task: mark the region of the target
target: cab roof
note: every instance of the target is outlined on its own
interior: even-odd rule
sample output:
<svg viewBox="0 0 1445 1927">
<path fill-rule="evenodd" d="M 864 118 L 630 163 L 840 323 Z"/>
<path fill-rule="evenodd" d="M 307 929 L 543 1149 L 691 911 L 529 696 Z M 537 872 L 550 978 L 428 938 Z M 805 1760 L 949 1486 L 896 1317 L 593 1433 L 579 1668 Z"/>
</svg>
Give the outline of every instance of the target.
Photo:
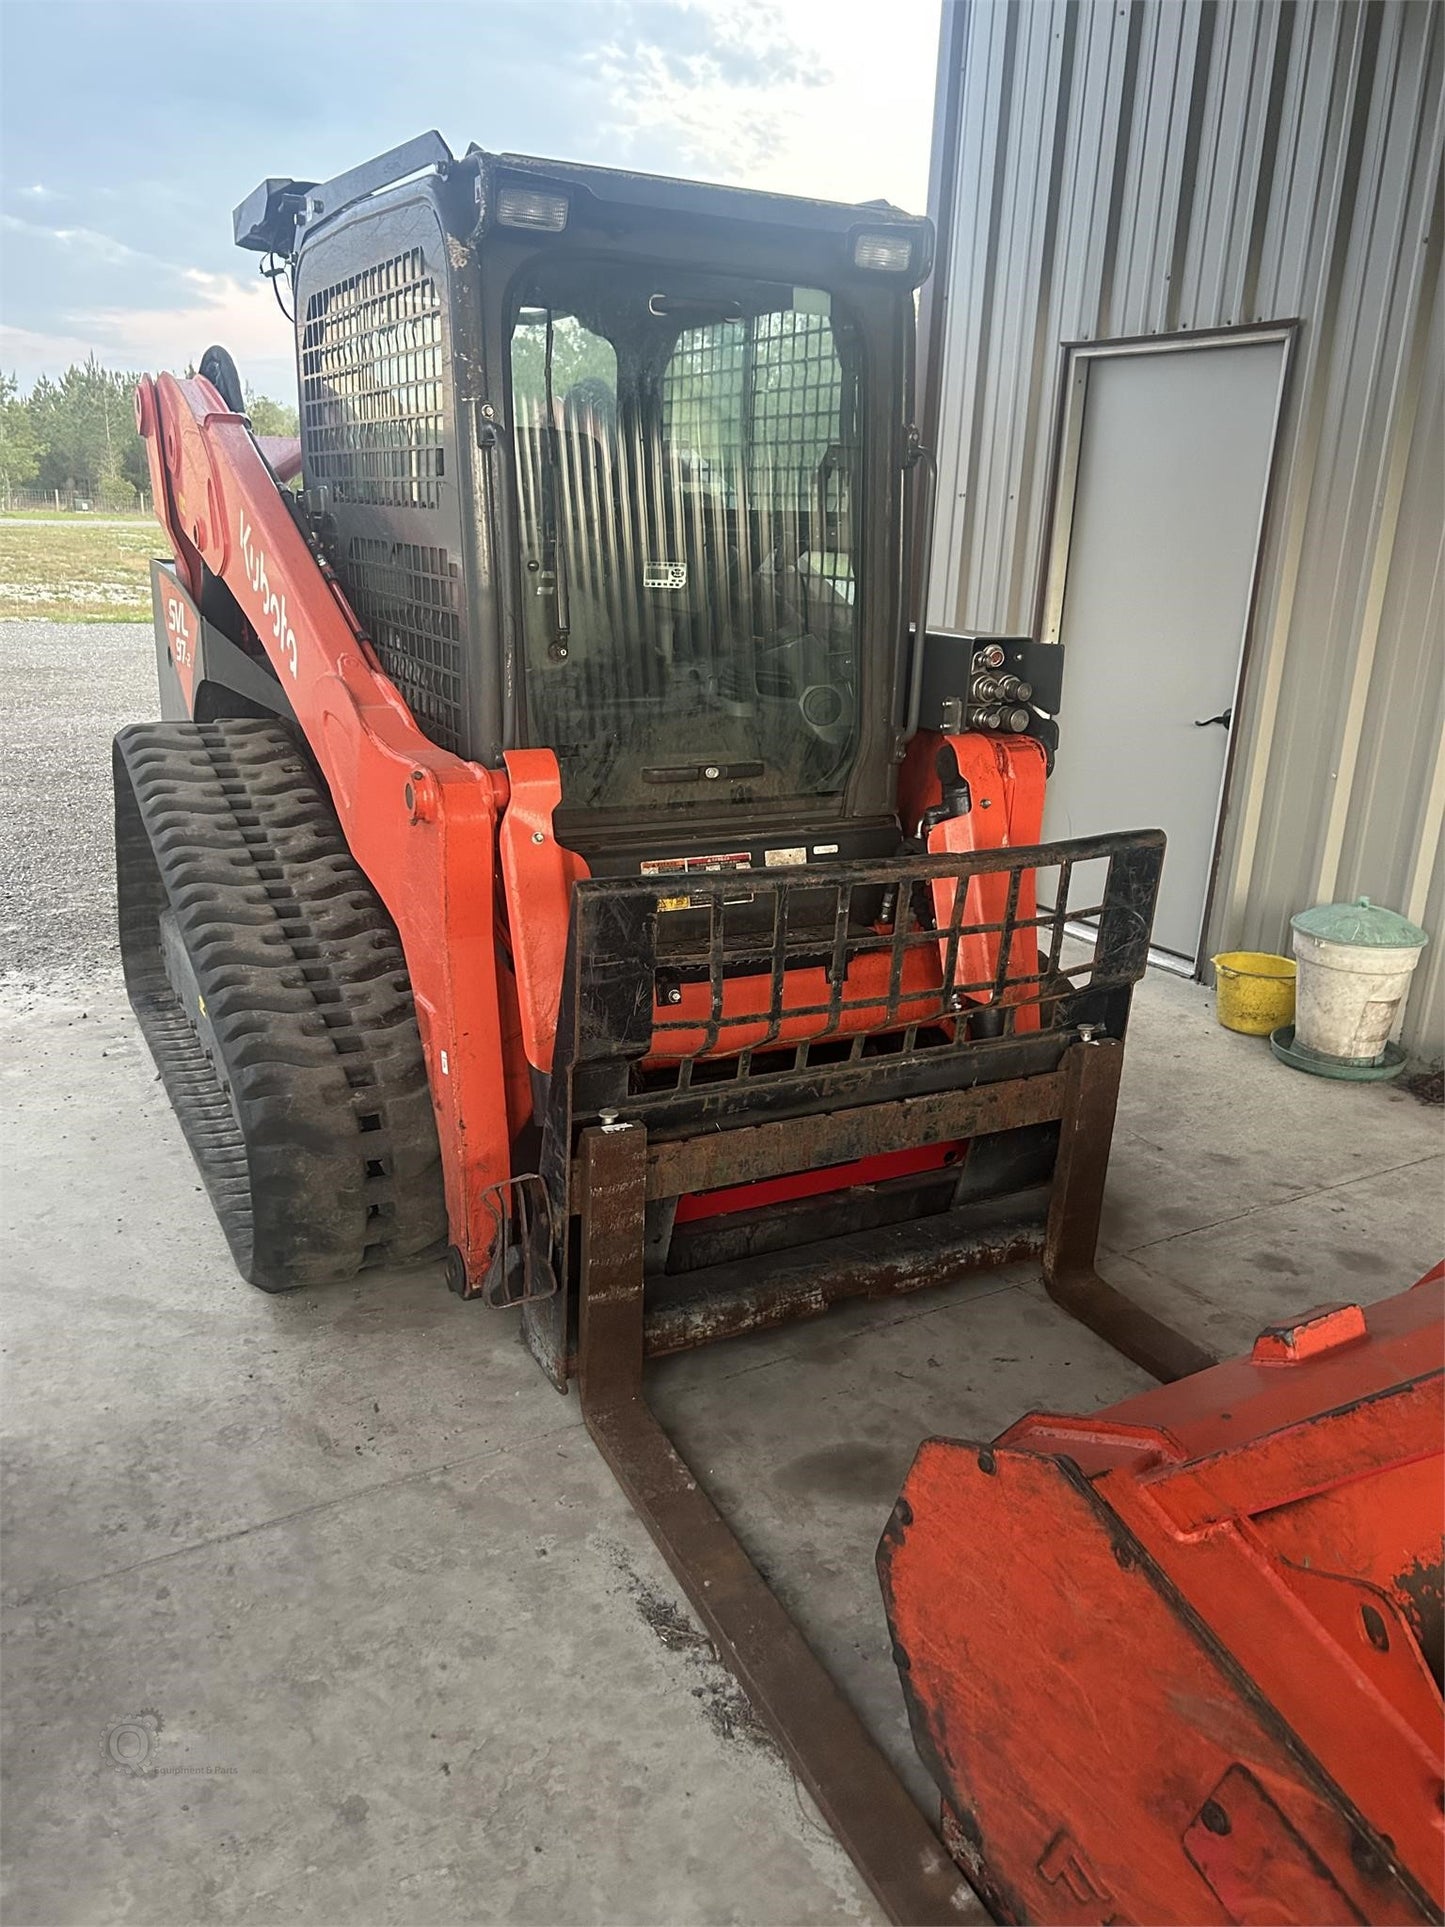
<svg viewBox="0 0 1445 1927">
<path fill-rule="evenodd" d="M 859 204 L 841 203 L 506 152 L 495 155 L 473 144 L 459 162 L 441 135 L 433 129 L 325 183 L 273 177 L 263 181 L 233 212 L 236 245 L 285 256 L 294 253 L 300 232 L 429 168 L 452 174 L 463 168 L 476 169 L 478 204 L 483 221 L 489 221 L 496 191 L 507 184 L 549 186 L 586 205 L 794 229 L 843 237 L 859 231 L 907 234 L 911 244 L 909 281 L 915 286 L 925 278 L 932 263 L 933 225 L 927 218 L 910 215 L 883 200 Z"/>
</svg>

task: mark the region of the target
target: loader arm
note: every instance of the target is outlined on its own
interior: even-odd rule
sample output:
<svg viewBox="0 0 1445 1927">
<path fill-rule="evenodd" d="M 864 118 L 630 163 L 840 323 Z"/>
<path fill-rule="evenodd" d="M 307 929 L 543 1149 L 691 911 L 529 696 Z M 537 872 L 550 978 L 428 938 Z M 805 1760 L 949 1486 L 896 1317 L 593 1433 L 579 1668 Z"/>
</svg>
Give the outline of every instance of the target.
<svg viewBox="0 0 1445 1927">
<path fill-rule="evenodd" d="M 506 778 L 438 747 L 423 734 L 372 650 L 334 580 L 301 532 L 244 417 L 230 411 L 208 380 L 143 377 L 136 391 L 137 425 L 148 447 L 157 514 L 172 540 L 178 571 L 198 599 L 207 573 L 225 583 L 269 657 L 327 785 L 349 848 L 396 924 L 411 981 L 438 1127 L 451 1236 L 469 1287 L 488 1270 L 498 1220 L 488 1195 L 510 1177 L 495 939 L 497 820 L 507 794 Z"/>
</svg>

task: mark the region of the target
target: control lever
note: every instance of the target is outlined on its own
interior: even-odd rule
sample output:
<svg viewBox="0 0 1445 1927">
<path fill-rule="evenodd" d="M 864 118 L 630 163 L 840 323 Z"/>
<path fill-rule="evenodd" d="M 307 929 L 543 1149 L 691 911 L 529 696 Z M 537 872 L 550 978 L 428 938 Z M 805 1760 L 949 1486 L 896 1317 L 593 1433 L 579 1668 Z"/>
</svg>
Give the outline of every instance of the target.
<svg viewBox="0 0 1445 1927">
<path fill-rule="evenodd" d="M 1232 719 L 1232 705 L 1218 715 L 1205 719 L 1196 719 L 1194 723 L 1195 728 L 1200 728 L 1218 724 L 1227 730 L 1231 727 Z"/>
</svg>

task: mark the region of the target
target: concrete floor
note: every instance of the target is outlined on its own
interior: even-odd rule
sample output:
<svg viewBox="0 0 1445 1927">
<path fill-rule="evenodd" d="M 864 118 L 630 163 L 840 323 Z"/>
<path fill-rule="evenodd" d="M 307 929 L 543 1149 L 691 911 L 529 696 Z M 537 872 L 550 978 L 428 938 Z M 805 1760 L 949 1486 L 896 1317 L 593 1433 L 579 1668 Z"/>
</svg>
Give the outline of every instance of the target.
<svg viewBox="0 0 1445 1927">
<path fill-rule="evenodd" d="M 150 707 L 149 635 L 133 627 L 78 632 L 100 674 L 86 689 L 47 668 L 66 632 L 0 624 L 0 664 L 15 695 L 31 808 L 6 818 L 7 925 L 19 941 L 0 1006 L 5 1112 L 5 1918 L 15 1923 L 329 1923 L 873 1921 L 873 1903 L 695 1629 L 671 1580 L 564 1400 L 543 1383 L 505 1316 L 457 1304 L 430 1271 L 305 1298 L 269 1299 L 239 1283 L 130 1018 L 109 949 L 106 744 L 111 728 Z M 915 1445 L 929 1431 L 987 1438 L 1032 1406 L 1085 1410 L 1143 1387 L 1144 1377 L 1046 1303 L 1030 1266 L 951 1290 L 863 1308 L 656 1367 L 655 1399 L 688 1455 L 921 1797 L 929 1793 L 907 1735 L 873 1576 L 872 1550 Z M 1160 976 L 1139 994 L 1110 1185 L 1105 1271 L 1212 1347 L 1239 1349 L 1266 1320 L 1326 1298 L 1385 1296 L 1414 1279 L 1443 1249 L 1440 1117 L 1397 1089 L 1329 1085 L 1288 1072 L 1259 1044 L 1220 1032 L 1201 988 Z M 143 1750 L 153 1775 L 117 1765 Z"/>
</svg>

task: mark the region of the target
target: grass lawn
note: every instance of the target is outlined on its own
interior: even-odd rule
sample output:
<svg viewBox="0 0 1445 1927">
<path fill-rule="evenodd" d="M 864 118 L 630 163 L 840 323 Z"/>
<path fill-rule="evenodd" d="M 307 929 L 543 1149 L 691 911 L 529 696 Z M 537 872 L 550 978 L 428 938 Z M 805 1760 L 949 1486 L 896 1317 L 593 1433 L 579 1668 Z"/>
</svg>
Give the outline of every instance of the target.
<svg viewBox="0 0 1445 1927">
<path fill-rule="evenodd" d="M 0 527 L 8 521 L 30 522 L 37 521 L 57 522 L 80 526 L 87 526 L 116 520 L 128 523 L 156 525 L 155 518 L 150 512 L 134 509 L 113 511 L 102 509 L 86 512 L 48 507 L 22 508 L 0 509 Z"/>
<path fill-rule="evenodd" d="M 157 523 L 149 519 L 86 522 L 72 517 L 31 522 L 0 517 L 0 618 L 30 618 L 73 622 L 151 620 L 150 557 L 166 551 L 166 541 Z"/>
</svg>

